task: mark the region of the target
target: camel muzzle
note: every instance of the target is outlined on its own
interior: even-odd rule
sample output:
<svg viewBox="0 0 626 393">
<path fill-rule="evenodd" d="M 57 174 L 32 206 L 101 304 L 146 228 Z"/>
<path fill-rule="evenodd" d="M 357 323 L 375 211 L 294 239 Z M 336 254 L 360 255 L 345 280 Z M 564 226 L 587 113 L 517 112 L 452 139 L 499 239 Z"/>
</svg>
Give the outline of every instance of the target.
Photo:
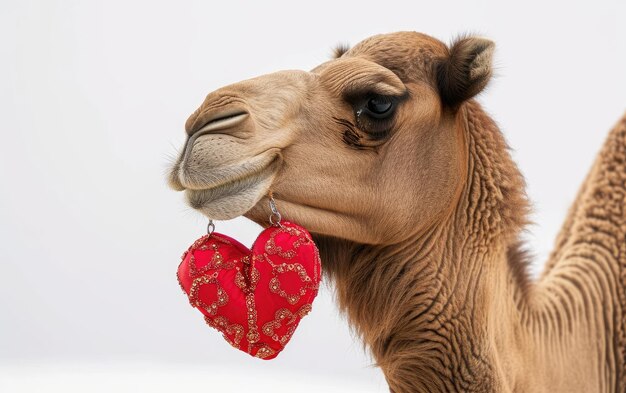
<svg viewBox="0 0 626 393">
<path fill-rule="evenodd" d="M 225 110 L 221 109 L 216 111 L 211 111 L 208 113 L 204 112 L 197 118 L 192 127 L 191 127 L 186 130 L 189 137 L 194 136 L 198 133 L 206 133 L 223 130 L 233 127 L 240 123 L 248 117 L 248 112 L 244 110 L 236 108 L 228 109 Z"/>
</svg>

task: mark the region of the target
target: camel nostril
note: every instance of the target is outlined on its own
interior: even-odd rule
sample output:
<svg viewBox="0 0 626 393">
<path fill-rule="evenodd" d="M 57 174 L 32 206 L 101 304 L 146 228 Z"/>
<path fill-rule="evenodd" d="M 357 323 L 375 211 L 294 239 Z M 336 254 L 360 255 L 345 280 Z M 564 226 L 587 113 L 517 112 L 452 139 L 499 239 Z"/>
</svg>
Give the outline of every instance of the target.
<svg viewBox="0 0 626 393">
<path fill-rule="evenodd" d="M 208 132 L 230 128 L 240 123 L 248 117 L 248 112 L 238 109 L 233 109 L 231 110 L 201 114 L 187 131 L 188 135 L 191 136 L 199 132 L 207 133 Z"/>
</svg>

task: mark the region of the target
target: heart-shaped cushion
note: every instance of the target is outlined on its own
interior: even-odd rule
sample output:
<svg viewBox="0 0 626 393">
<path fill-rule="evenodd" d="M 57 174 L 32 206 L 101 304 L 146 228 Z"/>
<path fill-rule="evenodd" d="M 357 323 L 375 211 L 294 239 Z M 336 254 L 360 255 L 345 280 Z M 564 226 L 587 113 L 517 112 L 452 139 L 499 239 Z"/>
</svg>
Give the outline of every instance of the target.
<svg viewBox="0 0 626 393">
<path fill-rule="evenodd" d="M 321 277 L 321 264 L 318 250 L 309 233 L 297 224 L 283 221 L 279 226 L 272 226 L 262 231 L 254 243 L 251 250 L 232 238 L 218 233 L 203 236 L 191 245 L 183 255 L 177 273 L 179 284 L 188 297 L 191 305 L 202 312 L 208 325 L 216 328 L 231 345 L 258 358 L 271 359 L 277 356 L 291 338 L 300 321 L 311 309 L 312 302 L 317 294 Z"/>
</svg>

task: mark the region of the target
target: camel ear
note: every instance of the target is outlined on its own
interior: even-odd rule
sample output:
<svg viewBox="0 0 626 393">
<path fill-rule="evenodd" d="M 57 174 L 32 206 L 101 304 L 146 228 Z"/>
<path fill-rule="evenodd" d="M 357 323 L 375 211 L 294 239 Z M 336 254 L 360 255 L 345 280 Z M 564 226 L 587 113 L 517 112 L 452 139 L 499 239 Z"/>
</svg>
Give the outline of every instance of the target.
<svg viewBox="0 0 626 393">
<path fill-rule="evenodd" d="M 440 60 L 437 64 L 436 70 L 438 87 L 443 103 L 451 107 L 457 107 L 463 102 L 475 96 L 485 88 L 492 75 L 492 57 L 495 46 L 493 42 L 485 38 L 473 37 L 465 37 L 456 40 L 450 48 L 448 57 Z"/>
<path fill-rule="evenodd" d="M 332 58 L 333 59 L 337 59 L 341 57 L 347 52 L 349 51 L 350 47 L 347 43 L 340 43 L 333 49 Z"/>
</svg>

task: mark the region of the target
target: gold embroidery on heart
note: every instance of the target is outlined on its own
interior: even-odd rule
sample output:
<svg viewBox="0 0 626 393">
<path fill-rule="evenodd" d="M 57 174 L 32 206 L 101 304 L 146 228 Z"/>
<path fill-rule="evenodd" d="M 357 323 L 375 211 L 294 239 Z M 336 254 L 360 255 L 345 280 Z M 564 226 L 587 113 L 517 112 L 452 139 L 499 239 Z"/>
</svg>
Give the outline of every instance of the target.
<svg viewBox="0 0 626 393">
<path fill-rule="evenodd" d="M 263 359 L 272 356 L 277 352 L 265 344 L 257 351 L 255 357 Z"/>
<path fill-rule="evenodd" d="M 233 244 L 232 242 L 216 233 L 213 233 L 209 236 L 211 237 L 217 240 L 218 240 L 222 243 L 228 245 L 233 246 Z"/>
<path fill-rule="evenodd" d="M 239 269 L 235 275 L 235 277 L 234 281 L 236 286 L 243 290 L 245 290 L 247 286 L 246 280 L 245 279 L 241 271 Z"/>
<path fill-rule="evenodd" d="M 306 295 L 306 290 L 310 286 L 304 285 L 299 289 L 298 293 L 289 294 L 281 288 L 280 281 L 277 274 L 287 273 L 292 271 L 298 274 L 302 282 L 306 283 L 310 283 L 311 279 L 308 275 L 305 268 L 299 263 L 288 264 L 284 263 L 280 265 L 273 265 L 267 257 L 266 259 L 272 267 L 272 273 L 274 277 L 270 280 L 269 285 L 270 291 L 286 299 L 289 304 L 296 304 L 300 299 L 300 297 Z"/>
<path fill-rule="evenodd" d="M 308 237 L 304 236 L 303 232 L 297 229 L 292 227 L 282 226 L 276 230 L 271 233 L 269 238 L 265 246 L 265 250 L 268 255 L 274 255 L 276 254 L 283 258 L 287 259 L 291 259 L 297 255 L 295 250 L 304 244 L 308 244 L 312 241 Z M 293 242 L 291 250 L 284 251 L 281 246 L 276 245 L 275 238 L 279 233 L 287 233 L 292 236 L 298 236 L 297 240 Z"/>
<path fill-rule="evenodd" d="M 294 323 L 298 317 L 302 318 L 310 312 L 313 307 L 309 304 L 304 304 L 295 314 L 284 308 L 278 310 L 275 314 L 275 320 L 265 323 L 262 328 L 263 333 L 279 343 L 283 346 L 289 341 L 295 329 L 295 325 L 291 327 L 284 336 L 281 337 L 276 334 L 274 330 L 280 328 L 283 322 L 286 326 Z"/>
<path fill-rule="evenodd" d="M 189 299 L 192 306 L 201 308 L 211 315 L 216 315 L 218 307 L 222 307 L 228 303 L 229 298 L 227 294 L 220 285 L 217 279 L 217 272 L 209 276 L 206 275 L 195 278 L 192 283 L 189 293 Z M 198 294 L 199 290 L 203 285 L 214 284 L 217 288 L 217 300 L 208 305 L 199 299 L 198 298 Z"/>
<path fill-rule="evenodd" d="M 180 278 L 180 275 L 178 270 L 176 273 L 176 276 L 179 286 L 183 292 L 184 293 L 186 294 L 186 291 Z M 181 263 L 182 265 L 182 262 Z"/>
<path fill-rule="evenodd" d="M 226 317 L 220 316 L 216 317 L 212 321 L 209 316 L 205 316 L 205 322 L 210 326 L 214 328 L 223 333 L 224 339 L 235 348 L 239 349 L 241 341 L 244 335 L 244 329 L 242 325 L 236 324 L 230 324 Z M 227 335 L 234 335 L 232 342 Z"/>
<path fill-rule="evenodd" d="M 249 343 L 248 349 L 248 353 L 251 353 L 252 345 L 260 340 L 260 334 L 258 333 L 257 318 L 257 314 L 254 296 L 254 291 L 260 278 L 260 273 L 254 266 L 255 257 L 253 257 L 250 264 L 244 264 L 244 273 L 248 278 L 248 286 L 244 289 L 244 293 L 246 293 L 246 300 L 245 300 L 247 311 L 248 329 L 248 333 L 246 337 Z"/>
<path fill-rule="evenodd" d="M 249 343 L 248 353 L 252 352 L 251 351 L 251 345 L 259 341 L 260 337 L 259 333 L 258 333 L 256 321 L 257 321 L 257 314 L 254 297 L 254 293 L 251 292 L 246 295 L 246 301 L 248 324 L 248 333 L 246 337 Z"/>
<path fill-rule="evenodd" d="M 243 291 L 245 292 L 248 288 L 248 283 L 241 270 L 237 266 L 237 272 L 235 275 L 234 281 L 235 285 Z M 250 261 L 250 256 L 246 256 L 242 258 L 242 262 L 244 265 L 244 270 L 246 273 L 250 270 L 245 266 L 249 265 Z"/>
<path fill-rule="evenodd" d="M 204 251 L 208 250 L 208 246 L 206 243 L 210 238 L 227 245 L 234 245 L 229 240 L 215 233 L 205 235 L 197 240 L 190 248 L 192 250 L 198 249 Z"/>
<path fill-rule="evenodd" d="M 204 235 L 198 239 L 189 247 L 188 252 L 194 251 L 195 250 L 202 246 L 208 239 L 209 237 L 209 235 Z"/>
<path fill-rule="evenodd" d="M 218 246 L 215 242 L 211 246 L 214 253 L 210 261 L 206 265 L 199 269 L 196 264 L 195 257 L 193 254 L 190 256 L 189 263 L 190 276 L 195 277 L 205 273 L 210 270 L 221 269 L 231 269 L 235 267 L 238 263 L 237 259 L 225 262 L 223 256 L 219 251 Z M 202 245 L 199 249 L 205 251 L 209 249 L 207 245 Z"/>
</svg>

